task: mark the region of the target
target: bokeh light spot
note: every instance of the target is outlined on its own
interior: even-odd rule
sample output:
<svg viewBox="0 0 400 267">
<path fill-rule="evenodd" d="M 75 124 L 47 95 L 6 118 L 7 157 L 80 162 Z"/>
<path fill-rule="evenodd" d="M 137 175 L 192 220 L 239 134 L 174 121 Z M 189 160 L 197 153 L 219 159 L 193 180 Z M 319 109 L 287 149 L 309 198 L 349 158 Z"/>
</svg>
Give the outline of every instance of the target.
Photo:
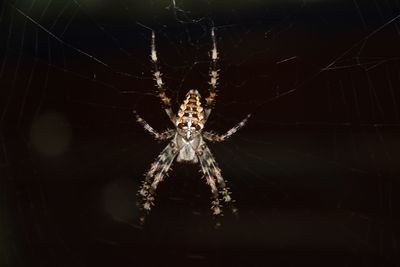
<svg viewBox="0 0 400 267">
<path fill-rule="evenodd" d="M 134 219 L 138 216 L 138 210 L 136 206 L 136 198 L 135 193 L 137 190 L 135 183 L 133 181 L 126 179 L 120 179 L 112 182 L 105 187 L 103 195 L 104 207 L 107 213 L 112 217 L 117 220 L 122 220 L 126 221 Z"/>
<path fill-rule="evenodd" d="M 60 155 L 67 150 L 71 140 L 71 132 L 69 128 L 66 119 L 61 115 L 57 113 L 47 113 L 40 116 L 34 121 L 32 125 L 30 134 L 31 142 L 37 151 L 44 156 L 48 156 L 52 157 Z"/>
</svg>

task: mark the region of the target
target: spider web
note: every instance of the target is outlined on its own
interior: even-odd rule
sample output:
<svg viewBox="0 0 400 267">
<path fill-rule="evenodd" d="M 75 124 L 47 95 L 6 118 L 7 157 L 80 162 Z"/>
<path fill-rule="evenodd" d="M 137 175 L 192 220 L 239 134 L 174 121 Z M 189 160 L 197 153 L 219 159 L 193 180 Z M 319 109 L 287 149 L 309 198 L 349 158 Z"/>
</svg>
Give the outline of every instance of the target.
<svg viewBox="0 0 400 267">
<path fill-rule="evenodd" d="M 0 20 L 1 48 L 0 77 L 0 164 L 1 168 L 0 263 L 6 266 L 37 264 L 53 267 L 57 262 L 68 266 L 121 265 L 145 262 L 156 253 L 171 260 L 181 260 L 188 264 L 209 262 L 222 264 L 244 262 L 289 265 L 299 262 L 321 266 L 331 265 L 398 266 L 398 203 L 399 117 L 400 1 L 389 1 L 180 1 L 18 0 L 2 2 Z M 217 103 L 206 128 L 223 133 L 249 113 L 253 115 L 247 126 L 225 143 L 210 145 L 242 213 L 238 222 L 227 216 L 224 228 L 219 233 L 209 229 L 209 195 L 196 166 L 176 165 L 161 186 L 153 216 L 144 232 L 136 223 L 135 192 L 144 172 L 164 146 L 152 141 L 134 120 L 131 112 L 135 110 L 159 131 L 171 126 L 159 103 L 151 73 L 150 52 L 151 30 L 155 30 L 157 50 L 168 93 L 176 109 L 188 89 L 198 89 L 203 96 L 207 94 L 211 26 L 215 26 L 219 53 L 220 81 Z"/>
</svg>

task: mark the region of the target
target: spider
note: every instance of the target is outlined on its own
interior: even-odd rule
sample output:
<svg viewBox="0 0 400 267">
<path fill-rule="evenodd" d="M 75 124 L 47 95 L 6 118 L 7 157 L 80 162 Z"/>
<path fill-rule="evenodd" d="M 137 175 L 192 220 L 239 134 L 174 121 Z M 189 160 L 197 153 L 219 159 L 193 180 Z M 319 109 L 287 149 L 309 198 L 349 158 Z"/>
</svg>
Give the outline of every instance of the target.
<svg viewBox="0 0 400 267">
<path fill-rule="evenodd" d="M 159 184 L 167 174 L 175 158 L 177 162 L 195 163 L 199 162 L 204 179 L 210 188 L 212 196 L 211 209 L 214 215 L 222 215 L 222 209 L 223 203 L 230 205 L 233 213 L 236 214 L 238 210 L 232 205 L 233 201 L 230 195 L 229 189 L 213 156 L 205 141 L 218 142 L 224 141 L 244 126 L 250 115 L 248 115 L 239 123 L 222 135 L 203 130 L 213 108 L 216 96 L 216 89 L 218 82 L 219 74 L 219 70 L 217 66 L 218 55 L 214 28 L 211 29 L 212 48 L 210 54 L 211 60 L 209 73 L 210 77 L 209 84 L 209 94 L 205 101 L 205 105 L 203 109 L 199 92 L 195 89 L 189 90 L 176 115 L 172 110 L 170 98 L 167 97 L 159 66 L 155 42 L 155 34 L 152 30 L 151 49 L 150 57 L 153 65 L 153 75 L 158 93 L 165 111 L 175 128 L 160 133 L 155 130 L 143 119 L 134 111 L 137 122 L 157 140 L 162 141 L 171 140 L 159 155 L 145 175 L 145 178 L 138 192 L 139 202 L 139 208 L 148 214 L 154 205 L 155 197 L 155 192 Z"/>
</svg>

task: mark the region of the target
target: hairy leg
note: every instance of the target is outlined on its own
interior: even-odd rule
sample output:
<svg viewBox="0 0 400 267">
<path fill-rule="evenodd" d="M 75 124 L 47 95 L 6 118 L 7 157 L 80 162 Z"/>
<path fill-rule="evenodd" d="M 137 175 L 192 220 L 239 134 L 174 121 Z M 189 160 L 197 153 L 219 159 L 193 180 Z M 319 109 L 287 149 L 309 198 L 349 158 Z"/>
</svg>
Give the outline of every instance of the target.
<svg viewBox="0 0 400 267">
<path fill-rule="evenodd" d="M 157 140 L 161 141 L 163 140 L 167 140 L 171 138 L 175 135 L 175 130 L 173 130 L 169 129 L 160 133 L 159 133 L 155 130 L 143 119 L 134 111 L 133 113 L 135 114 L 137 122 L 147 131 Z"/>
<path fill-rule="evenodd" d="M 155 43 L 155 34 L 153 30 L 152 32 L 151 51 L 150 58 L 151 56 L 151 61 L 153 64 L 153 76 L 156 83 L 157 91 L 158 89 L 158 94 L 161 100 L 164 109 L 171 121 L 175 124 L 175 116 L 172 110 L 171 106 L 171 102 L 169 97 L 167 97 L 166 92 L 163 81 L 162 80 L 162 73 L 160 72 L 160 68 L 158 64 L 158 60 L 156 48 Z"/>
<path fill-rule="evenodd" d="M 204 139 L 205 139 L 212 142 L 221 142 L 226 140 L 244 126 L 250 116 L 250 114 L 249 114 L 239 123 L 225 133 L 226 134 L 221 135 L 207 131 L 203 132 L 203 135 Z"/>
<path fill-rule="evenodd" d="M 145 175 L 145 178 L 138 192 L 140 206 L 139 208 L 144 211 L 149 212 L 154 204 L 155 197 L 154 196 L 158 185 L 164 178 L 167 174 L 177 154 L 176 145 L 172 140 L 158 156 L 155 162 L 153 162 L 149 170 Z M 140 219 L 144 220 L 144 217 Z"/>
<path fill-rule="evenodd" d="M 211 30 L 211 36 L 213 44 L 210 54 L 211 60 L 210 68 L 209 73 L 210 77 L 209 84 L 210 85 L 208 98 L 206 98 L 205 113 L 205 121 L 208 118 L 214 105 L 216 96 L 216 88 L 218 83 L 219 73 L 218 75 L 219 70 L 217 65 L 218 59 L 218 54 L 214 29 L 213 27 Z"/>
<path fill-rule="evenodd" d="M 207 182 L 210 186 L 213 194 L 214 199 L 212 203 L 212 209 L 214 215 L 218 215 L 222 214 L 221 207 L 218 197 L 220 195 L 222 196 L 222 200 L 230 206 L 232 213 L 237 214 L 237 209 L 233 205 L 233 201 L 230 195 L 229 189 L 226 185 L 226 181 L 222 178 L 221 172 L 211 152 L 205 143 L 203 143 L 198 151 L 198 156 L 202 171 Z"/>
</svg>

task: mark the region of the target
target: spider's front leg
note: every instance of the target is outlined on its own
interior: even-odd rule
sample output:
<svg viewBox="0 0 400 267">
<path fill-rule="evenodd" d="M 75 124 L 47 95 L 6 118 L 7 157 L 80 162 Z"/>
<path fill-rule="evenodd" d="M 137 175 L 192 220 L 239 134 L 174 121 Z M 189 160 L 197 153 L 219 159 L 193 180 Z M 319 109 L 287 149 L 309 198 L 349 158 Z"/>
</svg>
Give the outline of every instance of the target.
<svg viewBox="0 0 400 267">
<path fill-rule="evenodd" d="M 214 215 L 222 215 L 221 206 L 218 196 L 221 195 L 224 202 L 229 204 L 233 214 L 237 214 L 237 209 L 233 205 L 233 201 L 230 195 L 229 189 L 226 185 L 226 183 L 221 174 L 221 171 L 218 166 L 210 150 L 204 142 L 198 149 L 197 154 L 201 167 L 201 169 L 208 185 L 210 186 L 213 197 L 212 205 L 211 209 L 212 209 Z M 218 191 L 217 186 L 219 189 Z"/>
<path fill-rule="evenodd" d="M 142 184 L 138 192 L 140 207 L 143 210 L 149 212 L 154 204 L 155 197 L 154 196 L 158 185 L 164 178 L 167 174 L 178 152 L 175 142 L 171 141 L 158 156 L 155 162 L 153 162 L 149 170 L 145 175 L 145 179 Z M 143 216 L 140 220 L 144 220 Z"/>
<path fill-rule="evenodd" d="M 225 133 L 226 134 L 221 135 L 206 131 L 202 133 L 204 138 L 205 139 L 212 142 L 221 142 L 226 140 L 244 126 L 247 121 L 250 117 L 251 115 L 249 114 L 239 123 Z"/>
<path fill-rule="evenodd" d="M 171 121 L 175 124 L 176 117 L 175 116 L 172 110 L 170 98 L 166 95 L 166 89 L 164 88 L 164 84 L 162 78 L 162 74 L 159 67 L 157 53 L 155 43 L 155 35 L 154 31 L 152 31 L 151 52 L 150 57 L 153 64 L 153 76 L 156 83 L 156 86 L 158 90 L 158 94 L 161 100 L 164 109 Z"/>
<path fill-rule="evenodd" d="M 143 119 L 135 112 L 137 111 L 133 111 L 134 115 L 135 114 L 137 122 L 147 131 L 157 140 L 161 141 L 163 140 L 167 140 L 173 137 L 175 133 L 175 130 L 173 130 L 169 129 L 163 132 L 159 133 L 155 130 Z"/>
<path fill-rule="evenodd" d="M 209 91 L 209 95 L 206 99 L 205 111 L 205 121 L 208 118 L 215 102 L 216 95 L 216 88 L 218 83 L 219 73 L 218 75 L 219 70 L 217 65 L 218 59 L 218 53 L 217 49 L 215 33 L 214 28 L 212 28 L 211 31 L 211 36 L 213 44 L 212 47 L 210 54 L 211 60 L 210 68 L 209 73 L 210 77 L 209 84 L 210 86 Z"/>
</svg>

